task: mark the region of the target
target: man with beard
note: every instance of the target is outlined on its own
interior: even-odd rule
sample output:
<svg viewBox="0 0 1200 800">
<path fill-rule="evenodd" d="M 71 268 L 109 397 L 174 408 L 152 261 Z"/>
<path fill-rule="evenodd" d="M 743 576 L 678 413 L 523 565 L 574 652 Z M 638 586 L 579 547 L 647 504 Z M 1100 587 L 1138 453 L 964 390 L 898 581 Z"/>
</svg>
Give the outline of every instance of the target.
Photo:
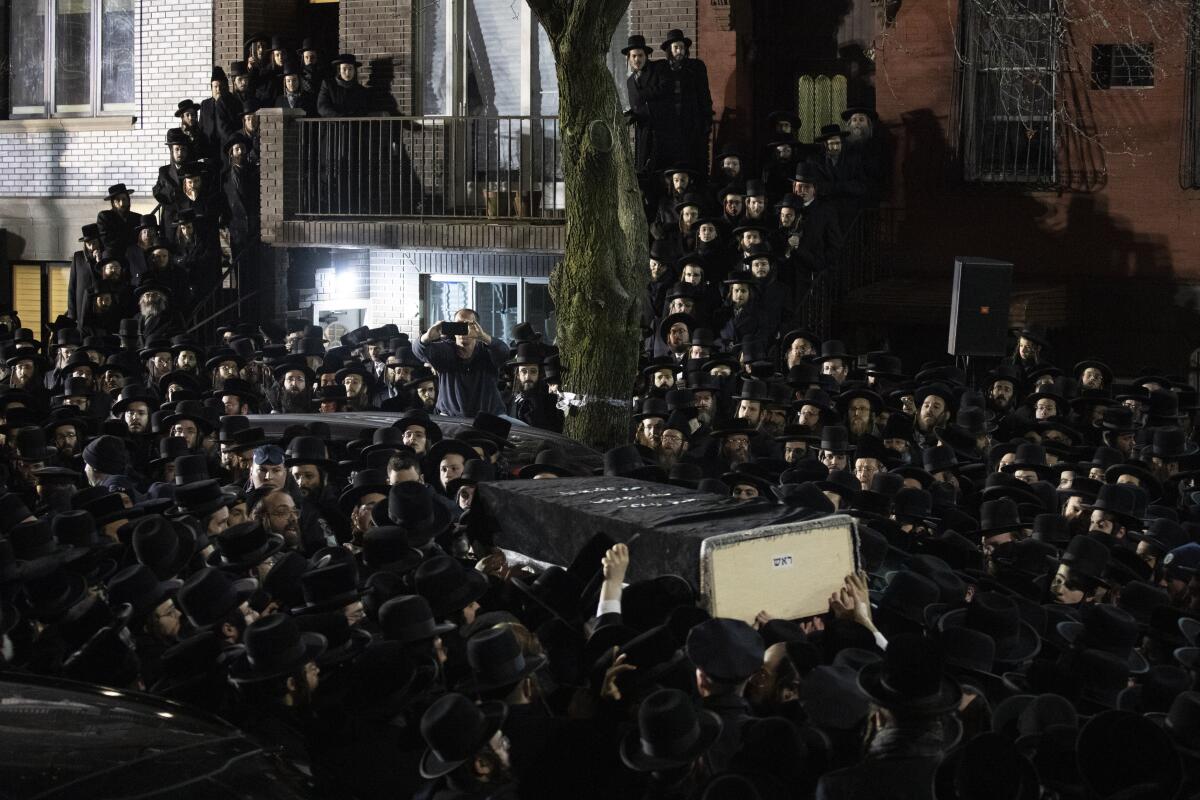
<svg viewBox="0 0 1200 800">
<path fill-rule="evenodd" d="M 110 203 L 110 208 L 98 214 L 96 222 L 103 249 L 118 253 L 124 253 L 126 249 L 134 240 L 133 229 L 140 220 L 140 215 L 131 211 L 130 195 L 134 192 L 123 183 L 118 183 L 109 187 L 105 199 Z"/>
<path fill-rule="evenodd" d="M 240 125 L 240 105 L 236 98 L 229 91 L 228 79 L 222 67 L 213 66 L 210 78 L 210 97 L 202 101 L 199 107 L 199 127 L 206 139 L 215 147 L 233 133 Z"/>
<path fill-rule="evenodd" d="M 710 428 L 715 420 L 719 415 L 718 399 L 721 386 L 710 376 L 704 376 L 694 383 L 693 390 L 693 399 L 696 410 L 696 420 L 701 424 L 702 428 Z"/>
<path fill-rule="evenodd" d="M 841 117 L 847 125 L 843 142 L 844 149 L 858 160 L 863 177 L 867 184 L 868 197 L 881 197 L 887 179 L 887 162 L 882 140 L 875 128 L 878 119 L 874 110 L 863 106 L 851 106 L 843 111 Z"/>
<path fill-rule="evenodd" d="M 239 378 L 227 380 L 220 389 L 213 390 L 210 396 L 220 401 L 222 414 L 226 416 L 243 416 L 254 413 L 259 400 L 258 393 L 251 384 Z"/>
<path fill-rule="evenodd" d="M 82 248 L 73 254 L 72 263 L 68 284 L 68 316 L 77 321 L 81 319 L 81 315 L 87 306 L 88 296 L 95 287 L 99 279 L 99 260 L 102 249 L 99 225 L 93 224 L 83 225 L 81 238 Z"/>
<path fill-rule="evenodd" d="M 211 352 L 211 356 L 205 364 L 206 369 L 211 377 L 211 382 L 214 390 L 220 390 L 226 381 L 240 377 L 240 371 L 244 365 L 243 359 L 233 351 L 228 348 L 218 348 Z"/>
<path fill-rule="evenodd" d="M 726 473 L 751 460 L 751 452 L 750 443 L 753 430 L 744 419 L 735 419 L 713 429 L 712 436 L 717 443 L 717 452 L 705 471 L 710 475 L 718 475 Z"/>
<path fill-rule="evenodd" d="M 140 334 L 144 342 L 153 338 L 170 337 L 184 331 L 185 325 L 179 313 L 170 307 L 170 290 L 164 285 L 145 280 L 135 291 L 138 308 L 137 316 Z"/>
<path fill-rule="evenodd" d="M 312 399 L 310 389 L 314 381 L 314 375 L 306 366 L 293 363 L 277 366 L 273 372 L 277 382 L 272 389 L 271 405 L 275 413 L 307 414 L 311 412 Z"/>
<path fill-rule="evenodd" d="M 875 433 L 876 415 L 883 409 L 883 400 L 878 394 L 870 390 L 858 388 L 847 391 L 838 396 L 838 400 L 851 442 L 857 443 L 861 438 Z"/>
<path fill-rule="evenodd" d="M 812 429 L 802 425 L 789 425 L 784 428 L 780 435 L 776 436 L 775 440 L 782 445 L 782 460 L 789 465 L 795 466 L 809 455 L 810 446 L 816 446 L 819 442 L 819 437 L 814 435 Z"/>
<path fill-rule="evenodd" d="M 319 510 L 321 517 L 331 524 L 339 541 L 350 541 L 350 530 L 349 521 L 339 508 L 338 495 L 329 484 L 327 476 L 333 462 L 329 459 L 324 441 L 317 436 L 297 436 L 291 440 L 286 451 L 284 464 L 306 502 L 314 505 Z"/>
<path fill-rule="evenodd" d="M 223 209 L 225 226 L 228 230 L 232 258 L 237 259 L 248 250 L 252 253 L 259 242 L 260 228 L 260 180 L 258 164 L 249 157 L 256 145 L 245 133 L 239 132 L 230 137 L 225 144 L 224 151 L 228 159 L 228 165 L 222 173 L 222 186 L 225 202 Z M 252 268 L 242 273 L 248 278 L 255 272 Z"/>
<path fill-rule="evenodd" d="M 1000 418 L 1008 414 L 1017 406 L 1017 389 L 1021 383 L 1021 377 L 1019 372 L 1013 365 L 1001 364 L 989 374 L 988 379 L 983 388 L 986 395 L 989 408 L 995 412 Z"/>
<path fill-rule="evenodd" d="M 179 128 L 173 128 L 167 131 L 165 143 L 169 151 L 169 163 L 159 167 L 157 180 L 151 192 L 164 211 L 164 225 L 168 230 L 174 223 L 174 213 L 179 197 L 183 190 L 181 171 L 184 165 L 192 161 L 191 141 Z"/>
<path fill-rule="evenodd" d="M 696 326 L 695 318 L 688 314 L 671 314 L 664 318 L 658 325 L 658 335 L 652 349 L 652 357 L 656 358 L 669 357 L 675 364 L 681 368 L 688 354 L 691 344 L 691 332 Z"/>
<path fill-rule="evenodd" d="M 702 167 L 708 163 L 708 145 L 713 115 L 707 70 L 704 62 L 688 57 L 692 41 L 678 29 L 671 29 L 660 47 L 667 55 L 666 68 L 659 67 L 659 78 L 663 81 L 665 118 L 661 127 L 663 152 L 678 153 L 693 167 Z M 655 125 L 655 133 L 660 133 L 660 126 Z"/>
<path fill-rule="evenodd" d="M 650 177 L 660 166 L 661 151 L 657 146 L 655 134 L 655 123 L 661 120 L 662 111 L 659 107 L 659 102 L 664 95 L 664 87 L 659 76 L 659 64 L 649 62 L 653 51 L 642 35 L 630 35 L 627 46 L 620 51 L 626 58 L 629 73 L 626 82 L 630 107 L 625 113 L 626 123 L 634 129 L 634 163 L 645 197 L 651 197 Z"/>
<path fill-rule="evenodd" d="M 8 385 L 15 389 L 20 389 L 31 394 L 35 399 L 45 400 L 46 389 L 38 379 L 39 369 L 45 362 L 36 352 L 20 352 L 8 358 L 6 363 L 11 370 L 8 380 Z"/>
<path fill-rule="evenodd" d="M 252 510 L 252 516 L 261 521 L 268 532 L 282 535 L 290 546 L 309 556 L 321 547 L 337 545 L 336 537 L 316 505 L 308 500 L 289 476 L 284 465 L 285 457 L 284 451 L 276 445 L 262 445 L 254 449 L 251 461 L 250 480 L 251 488 L 257 490 L 266 489 L 273 490 L 264 493 Z"/>
<path fill-rule="evenodd" d="M 691 431 L 691 421 L 687 415 L 678 411 L 672 413 L 665 422 L 657 440 L 656 459 L 659 466 L 665 471 L 669 472 L 674 465 L 686 459 Z"/>
<path fill-rule="evenodd" d="M 785 368 L 789 370 L 801 364 L 807 359 L 817 355 L 817 348 L 820 344 L 820 339 L 810 331 L 803 329 L 795 329 L 786 333 L 782 339 L 780 350 L 784 355 Z"/>
<path fill-rule="evenodd" d="M 854 362 L 855 356 L 846 352 L 843 341 L 830 339 L 821 344 L 821 355 L 812 361 L 819 364 L 823 375 L 828 375 L 839 386 L 848 379 L 851 366 Z"/>
<path fill-rule="evenodd" d="M 789 243 L 789 249 L 785 253 L 793 269 L 811 273 L 819 273 L 837 266 L 843 244 L 843 230 L 834 204 L 819 194 L 818 185 L 823 179 L 817 168 L 809 163 L 799 163 L 793 177 L 793 193 L 800 199 L 798 235 L 798 240 L 794 247 Z"/>
<path fill-rule="evenodd" d="M 953 392 L 945 384 L 935 383 L 918 388 L 915 398 L 918 409 L 915 421 L 915 434 L 922 447 L 932 447 L 937 445 L 935 431 L 945 426 L 952 416 L 955 400 Z"/>
<path fill-rule="evenodd" d="M 156 391 L 162 378 L 172 370 L 172 357 L 170 340 L 160 337 L 156 337 L 146 341 L 146 346 L 139 352 L 139 356 L 145 364 L 147 373 L 146 385 Z"/>
<path fill-rule="evenodd" d="M 516 356 L 505 364 L 512 369 L 513 394 L 508 405 L 508 415 L 535 427 L 552 430 L 561 430 L 562 420 L 561 414 L 555 407 L 541 379 L 541 365 L 540 346 L 535 343 L 522 343 L 518 346 Z"/>
<path fill-rule="evenodd" d="M 345 411 L 363 411 L 376 407 L 371 397 L 371 391 L 369 383 L 371 378 L 368 368 L 359 363 L 351 363 L 337 372 L 335 376 L 337 383 L 343 386 L 346 396 Z"/>
<path fill-rule="evenodd" d="M 74 466 L 75 457 L 79 454 L 83 438 L 86 434 L 86 424 L 82 417 L 72 416 L 67 416 L 53 422 L 45 427 L 46 438 L 57 451 L 57 461 L 60 466 L 69 467 Z"/>
<path fill-rule="evenodd" d="M 438 393 L 439 395 L 437 375 L 428 367 L 422 366 L 413 370 L 412 378 L 405 386 L 411 399 L 407 407 L 401 410 L 417 410 L 429 415 L 439 413 L 437 409 Z"/>
<path fill-rule="evenodd" d="M 1081 389 L 1097 391 L 1111 389 L 1113 378 L 1113 371 L 1106 363 L 1093 359 L 1089 359 L 1077 363 L 1074 367 L 1073 372 L 1077 379 Z"/>
</svg>

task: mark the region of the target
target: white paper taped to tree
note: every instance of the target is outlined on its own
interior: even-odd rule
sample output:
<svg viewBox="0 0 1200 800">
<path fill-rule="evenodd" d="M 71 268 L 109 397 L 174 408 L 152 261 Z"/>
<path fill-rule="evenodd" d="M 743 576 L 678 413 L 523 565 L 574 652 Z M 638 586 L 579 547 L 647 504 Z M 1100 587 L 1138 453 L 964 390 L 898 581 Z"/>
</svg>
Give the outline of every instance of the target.
<svg viewBox="0 0 1200 800">
<path fill-rule="evenodd" d="M 704 540 L 701 549 L 700 588 L 712 616 L 739 619 L 752 623 L 759 612 L 765 610 L 774 617 L 792 619 L 826 613 L 830 595 L 842 587 L 844 578 L 855 571 L 858 563 L 856 526 L 853 519 L 845 515 L 832 515 L 815 520 L 767 526 L 744 531 L 717 535 Z"/>
</svg>

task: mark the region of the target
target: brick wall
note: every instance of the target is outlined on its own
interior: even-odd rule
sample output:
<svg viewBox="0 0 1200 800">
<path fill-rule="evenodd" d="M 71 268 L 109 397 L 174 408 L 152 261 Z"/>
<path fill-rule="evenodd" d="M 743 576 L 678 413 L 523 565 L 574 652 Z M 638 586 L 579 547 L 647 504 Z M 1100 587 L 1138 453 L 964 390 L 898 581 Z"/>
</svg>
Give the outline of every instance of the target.
<svg viewBox="0 0 1200 800">
<path fill-rule="evenodd" d="M 630 5 L 629 16 L 631 34 L 642 34 L 648 43 L 655 48 L 657 59 L 664 56 L 658 48 L 670 29 L 679 28 L 689 37 L 693 39 L 692 55 L 699 58 L 704 58 L 703 45 L 697 35 L 697 3 L 710 0 L 633 0 Z"/>
<path fill-rule="evenodd" d="M 206 95 L 212 60 L 211 46 L 206 36 L 196 37 L 197 32 L 211 29 L 214 0 L 142 0 L 135 5 L 135 90 L 137 122 L 128 130 L 110 131 L 0 132 L 0 220 L 10 215 L 10 207 L 27 207 L 29 198 L 78 198 L 94 202 L 94 209 L 83 215 L 89 222 L 103 206 L 102 198 L 108 186 L 121 180 L 136 191 L 134 204 L 154 206 L 149 196 L 159 166 L 167 160 L 166 148 L 162 144 L 165 131 L 178 123 L 173 114 L 180 99 L 191 97 L 199 102 Z M 60 209 L 48 206 L 30 223 L 42 226 L 53 248 L 32 254 L 19 241 L 9 245 L 13 257 L 70 258 L 80 221 L 75 216 L 48 218 Z M 20 220 L 14 225 L 5 220 L 6 227 L 20 227 Z M 22 199 L 6 204 L 4 197 Z"/>
<path fill-rule="evenodd" d="M 242 60 L 245 52 L 244 43 L 247 36 L 260 32 L 270 35 L 278 34 L 287 37 L 289 44 L 298 45 L 302 36 L 300 6 L 299 0 L 214 0 L 212 25 L 214 62 L 227 69 L 231 61 Z"/>
<path fill-rule="evenodd" d="M 403 115 L 413 114 L 413 26 L 415 10 L 411 0 L 342 0 L 339 4 L 339 32 L 342 52 L 354 53 L 363 64 L 359 72 L 360 80 L 373 92 L 375 108 Z"/>
</svg>

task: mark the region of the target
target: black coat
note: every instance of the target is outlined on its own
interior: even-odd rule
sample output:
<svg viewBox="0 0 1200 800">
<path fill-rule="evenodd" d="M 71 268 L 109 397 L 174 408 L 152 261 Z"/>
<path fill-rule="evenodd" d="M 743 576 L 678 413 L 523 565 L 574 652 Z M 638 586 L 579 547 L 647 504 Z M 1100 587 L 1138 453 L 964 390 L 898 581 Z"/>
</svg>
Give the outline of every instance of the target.
<svg viewBox="0 0 1200 800">
<path fill-rule="evenodd" d="M 247 246 L 257 241 L 261 230 L 260 219 L 260 180 L 258 168 L 254 165 L 237 168 L 231 166 L 226 168 L 222 175 L 222 188 L 224 193 L 226 217 L 232 254 L 236 257 Z"/>
<path fill-rule="evenodd" d="M 97 265 L 86 257 L 84 251 L 80 250 L 74 253 L 68 281 L 68 316 L 75 320 L 78 325 L 82 326 L 81 316 L 88 303 L 88 295 L 95 287 L 98 280 Z"/>
<path fill-rule="evenodd" d="M 288 95 L 282 91 L 276 98 L 274 102 L 274 107 L 284 109 L 299 109 L 305 111 L 307 117 L 318 117 L 317 108 L 316 95 L 312 92 L 302 90 L 300 93 L 294 96 L 294 100 L 290 100 Z"/>
<path fill-rule="evenodd" d="M 792 255 L 792 268 L 817 272 L 837 267 L 844 242 L 843 234 L 837 213 L 833 207 L 819 197 L 807 207 L 801 210 L 800 243 Z"/>
<path fill-rule="evenodd" d="M 190 154 L 193 159 L 211 158 L 217 155 L 220 149 L 220 143 L 205 133 L 201 127 L 198 125 L 194 127 L 180 130 L 190 139 Z"/>
<path fill-rule="evenodd" d="M 321 87 L 317 103 L 319 114 L 323 117 L 346 117 L 365 116 L 369 109 L 369 99 L 367 90 L 356 81 L 347 83 L 335 78 L 324 82 Z"/>
<path fill-rule="evenodd" d="M 104 249 L 123 253 L 128 246 L 135 240 L 134 229 L 140 220 L 140 216 L 131 211 L 123 215 L 112 208 L 99 213 L 96 220 L 100 230 L 100 236 Z"/>
<path fill-rule="evenodd" d="M 675 154 L 675 161 L 684 161 L 705 172 L 708 162 L 708 138 L 712 123 L 712 102 L 706 66 L 701 60 L 689 58 L 675 66 L 663 61 L 659 69 L 664 86 L 663 113 L 661 123 L 657 117 L 654 124 L 656 134 L 664 138 L 659 142 L 660 152 Z"/>
<path fill-rule="evenodd" d="M 225 93 L 218 101 L 210 97 L 200 103 L 199 125 L 201 130 L 214 149 L 218 149 L 228 136 L 242 127 L 241 113 L 242 109 L 240 101 L 231 94 Z"/>
<path fill-rule="evenodd" d="M 182 180 L 176 165 L 173 163 L 160 166 L 157 179 L 152 191 L 155 200 L 164 208 L 173 205 L 182 191 Z"/>
<path fill-rule="evenodd" d="M 662 79 L 659 62 L 648 62 L 642 71 L 627 76 L 627 89 L 630 107 L 626 114 L 627 123 L 634 129 L 634 165 L 637 172 L 653 172 L 665 167 L 654 133 L 655 120 L 662 117 L 663 110 L 657 106 L 665 94 L 665 85 Z"/>
</svg>

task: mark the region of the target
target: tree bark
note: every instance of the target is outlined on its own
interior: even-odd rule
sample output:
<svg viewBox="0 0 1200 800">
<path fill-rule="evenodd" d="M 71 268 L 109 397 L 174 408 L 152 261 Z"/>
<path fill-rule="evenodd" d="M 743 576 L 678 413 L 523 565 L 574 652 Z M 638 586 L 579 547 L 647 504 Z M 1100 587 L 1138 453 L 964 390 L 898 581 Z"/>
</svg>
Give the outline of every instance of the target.
<svg viewBox="0 0 1200 800">
<path fill-rule="evenodd" d="M 648 233 L 632 158 L 631 145 L 613 79 L 606 62 L 608 45 L 630 0 L 526 0 L 546 30 L 555 57 L 560 101 L 559 111 L 565 188 L 566 222 L 565 255 L 552 274 L 550 288 L 557 315 L 558 344 L 564 366 L 563 389 L 585 400 L 566 418 L 565 433 L 576 440 L 601 449 L 629 440 L 629 411 L 627 405 L 637 368 L 640 332 L 638 302 L 646 258 Z"/>
</svg>

